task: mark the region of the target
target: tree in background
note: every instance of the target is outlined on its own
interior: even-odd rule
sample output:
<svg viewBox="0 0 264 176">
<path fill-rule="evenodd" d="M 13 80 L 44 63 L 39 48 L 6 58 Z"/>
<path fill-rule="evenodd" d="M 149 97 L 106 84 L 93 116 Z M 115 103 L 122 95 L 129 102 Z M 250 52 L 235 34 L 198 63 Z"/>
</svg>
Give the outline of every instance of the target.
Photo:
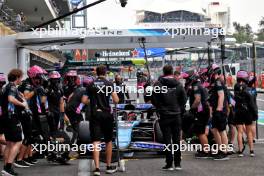
<svg viewBox="0 0 264 176">
<path fill-rule="evenodd" d="M 263 16 L 259 23 L 260 28 L 257 34 L 258 38 L 257 40 L 260 41 L 264 41 L 264 18 Z"/>
<path fill-rule="evenodd" d="M 235 33 L 233 35 L 236 40 L 237 40 L 237 43 L 251 43 L 253 40 L 253 35 L 254 37 L 253 33 L 252 28 L 249 24 L 247 24 L 244 26 L 239 23 L 235 22 L 234 21 L 233 25 L 235 29 Z"/>
</svg>

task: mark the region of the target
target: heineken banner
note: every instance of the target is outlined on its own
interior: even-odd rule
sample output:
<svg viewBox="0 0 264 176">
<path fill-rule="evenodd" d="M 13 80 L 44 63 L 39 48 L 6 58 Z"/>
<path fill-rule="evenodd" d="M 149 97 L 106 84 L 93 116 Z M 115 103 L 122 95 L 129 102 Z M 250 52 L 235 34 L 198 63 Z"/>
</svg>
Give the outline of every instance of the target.
<svg viewBox="0 0 264 176">
<path fill-rule="evenodd" d="M 143 49 L 141 48 L 136 48 L 132 49 L 120 49 L 102 50 L 88 50 L 88 58 L 95 58 L 96 56 L 100 58 L 144 58 L 145 53 Z M 165 54 L 166 49 L 164 48 L 147 48 L 146 51 L 146 55 L 149 57 L 163 57 Z"/>
</svg>

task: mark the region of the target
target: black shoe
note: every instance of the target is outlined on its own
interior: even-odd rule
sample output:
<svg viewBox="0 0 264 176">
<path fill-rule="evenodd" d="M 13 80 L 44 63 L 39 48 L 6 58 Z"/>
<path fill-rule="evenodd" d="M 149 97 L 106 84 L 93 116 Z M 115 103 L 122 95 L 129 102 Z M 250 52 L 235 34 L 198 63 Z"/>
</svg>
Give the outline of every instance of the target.
<svg viewBox="0 0 264 176">
<path fill-rule="evenodd" d="M 38 163 L 38 160 L 33 157 L 29 157 L 29 158 L 31 162 L 31 163 L 36 164 Z"/>
<path fill-rule="evenodd" d="M 100 170 L 101 169 L 97 168 L 93 171 L 93 175 L 96 176 L 100 176 Z"/>
<path fill-rule="evenodd" d="M 19 161 L 16 161 L 14 164 L 15 167 L 22 168 L 27 168 L 31 166 L 28 164 L 23 160 Z"/>
<path fill-rule="evenodd" d="M 25 161 L 24 162 L 30 166 L 32 166 L 36 164 L 32 162 L 31 158 L 27 158 L 23 160 Z"/>
<path fill-rule="evenodd" d="M 37 160 L 33 158 L 32 157 L 31 163 L 36 164 L 38 163 L 38 160 Z"/>
<path fill-rule="evenodd" d="M 180 164 L 176 165 L 175 166 L 175 170 L 180 171 L 182 170 L 182 168 Z"/>
<path fill-rule="evenodd" d="M 244 155 L 242 151 L 238 151 L 238 153 L 237 151 L 238 157 L 243 157 Z"/>
<path fill-rule="evenodd" d="M 215 161 L 222 161 L 229 160 L 230 159 L 227 154 L 223 153 L 224 152 L 219 152 L 214 158 Z"/>
<path fill-rule="evenodd" d="M 4 168 L 1 172 L 2 176 L 18 176 L 18 175 L 12 168 L 10 169 Z"/>
<path fill-rule="evenodd" d="M 199 152 L 195 154 L 195 158 L 200 159 L 206 159 L 211 158 L 209 153 L 201 152 Z"/>
<path fill-rule="evenodd" d="M 213 155 L 210 151 L 208 154 L 208 159 L 213 159 L 214 157 L 214 153 Z"/>
<path fill-rule="evenodd" d="M 255 154 L 253 150 L 250 151 L 250 156 L 253 157 L 255 157 Z"/>
<path fill-rule="evenodd" d="M 229 151 L 228 150 L 227 155 L 232 155 L 236 153 L 233 151 Z"/>
<path fill-rule="evenodd" d="M 11 174 L 15 176 L 18 176 L 18 173 L 15 172 L 12 166 L 11 168 Z"/>
<path fill-rule="evenodd" d="M 210 155 L 213 159 L 214 158 L 219 154 L 217 153 L 210 153 Z"/>
<path fill-rule="evenodd" d="M 162 170 L 169 171 L 173 171 L 175 169 L 171 166 L 167 165 L 163 167 L 162 166 Z"/>
<path fill-rule="evenodd" d="M 115 166 L 107 166 L 106 171 L 107 174 L 112 174 L 116 172 L 117 171 L 117 167 Z"/>
</svg>

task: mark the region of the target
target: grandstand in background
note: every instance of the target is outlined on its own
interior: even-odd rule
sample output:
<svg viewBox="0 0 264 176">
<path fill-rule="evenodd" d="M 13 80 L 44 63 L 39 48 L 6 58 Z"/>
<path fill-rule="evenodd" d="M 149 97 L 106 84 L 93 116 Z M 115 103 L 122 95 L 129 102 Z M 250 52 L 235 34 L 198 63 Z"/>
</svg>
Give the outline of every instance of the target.
<svg viewBox="0 0 264 176">
<path fill-rule="evenodd" d="M 223 28 L 229 33 L 231 33 L 231 28 L 230 7 L 223 3 L 217 2 L 219 1 L 209 3 L 207 7 L 202 7 L 199 1 L 194 0 L 190 0 L 181 2 L 164 0 L 164 2 L 162 5 L 157 1 L 154 0 L 148 8 L 142 10 L 137 10 L 136 15 L 136 24 L 141 27 L 162 27 L 166 26 L 189 27 L 216 27 Z"/>
</svg>

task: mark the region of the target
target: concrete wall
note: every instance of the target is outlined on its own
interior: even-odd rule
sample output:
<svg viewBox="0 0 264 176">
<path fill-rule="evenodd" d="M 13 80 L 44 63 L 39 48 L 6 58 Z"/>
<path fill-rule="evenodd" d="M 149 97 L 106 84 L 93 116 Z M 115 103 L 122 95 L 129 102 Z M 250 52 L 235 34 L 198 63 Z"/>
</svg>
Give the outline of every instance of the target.
<svg viewBox="0 0 264 176">
<path fill-rule="evenodd" d="M 15 41 L 16 36 L 14 35 L 10 35 L 8 36 L 0 37 L 0 72 L 5 73 L 3 74 L 8 74 L 9 71 L 13 68 L 17 68 L 18 64 L 17 63 L 17 51 Z"/>
<path fill-rule="evenodd" d="M 22 78 L 26 78 L 27 77 L 27 73 L 26 75 L 28 69 L 30 66 L 30 51 L 28 49 L 24 48 L 18 48 L 17 51 L 18 68 L 22 70 L 24 74 L 24 77 Z"/>
</svg>

